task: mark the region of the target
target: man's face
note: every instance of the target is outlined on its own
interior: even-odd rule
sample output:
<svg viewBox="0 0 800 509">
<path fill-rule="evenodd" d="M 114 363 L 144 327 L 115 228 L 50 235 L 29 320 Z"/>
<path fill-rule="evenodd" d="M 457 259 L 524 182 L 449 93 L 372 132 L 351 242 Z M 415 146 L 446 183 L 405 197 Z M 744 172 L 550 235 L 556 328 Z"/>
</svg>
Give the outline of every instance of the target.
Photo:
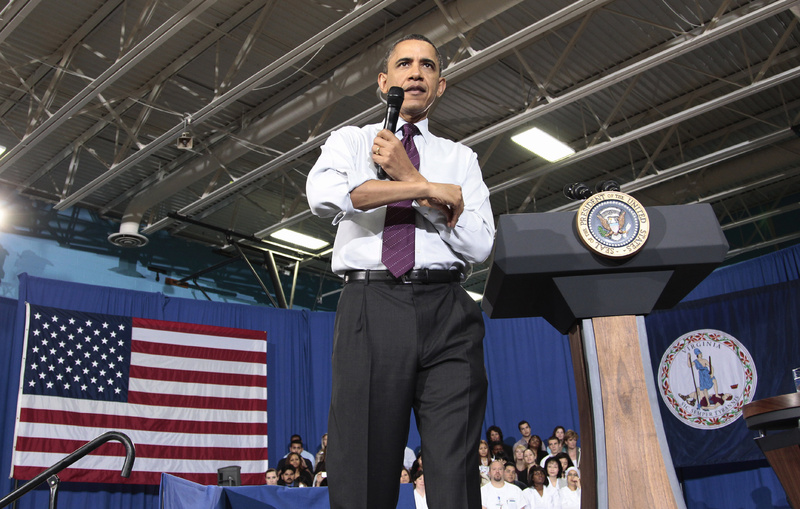
<svg viewBox="0 0 800 509">
<path fill-rule="evenodd" d="M 548 441 L 548 445 L 553 454 L 555 454 L 559 453 L 561 449 L 560 444 L 560 443 L 557 439 L 555 440 L 550 440 Z"/>
<path fill-rule="evenodd" d="M 530 437 L 531 431 L 529 424 L 525 423 L 524 423 L 519 426 L 519 430 L 522 436 L 526 438 Z"/>
<path fill-rule="evenodd" d="M 291 452 L 299 454 L 303 451 L 303 448 L 301 444 L 297 443 L 292 443 L 290 446 L 290 452 Z"/>
<path fill-rule="evenodd" d="M 293 483 L 295 478 L 295 472 L 292 470 L 286 470 L 281 474 L 281 478 L 284 482 L 284 483 L 288 485 Z"/>
<path fill-rule="evenodd" d="M 506 465 L 504 471 L 504 480 L 509 483 L 513 483 L 513 482 L 516 478 L 516 470 L 514 465 Z"/>
<path fill-rule="evenodd" d="M 266 484 L 269 485 L 277 485 L 278 481 L 278 477 L 276 472 L 275 471 L 271 471 L 267 473 L 266 474 Z"/>
<path fill-rule="evenodd" d="M 490 467 L 490 480 L 497 482 L 503 481 L 504 471 L 504 465 L 500 462 L 493 462 Z"/>
<path fill-rule="evenodd" d="M 416 122 L 425 118 L 435 99 L 443 94 L 446 86 L 445 79 L 440 74 L 439 64 L 435 49 L 425 41 L 415 40 L 406 40 L 397 44 L 389 57 L 387 73 L 379 72 L 378 81 L 379 87 L 384 94 L 393 86 L 399 86 L 405 90 L 404 100 L 399 115 L 408 122 Z"/>
<path fill-rule="evenodd" d="M 501 454 L 503 454 L 504 450 L 502 444 L 498 444 L 494 446 L 493 445 L 492 452 L 493 456 L 497 456 Z"/>
</svg>

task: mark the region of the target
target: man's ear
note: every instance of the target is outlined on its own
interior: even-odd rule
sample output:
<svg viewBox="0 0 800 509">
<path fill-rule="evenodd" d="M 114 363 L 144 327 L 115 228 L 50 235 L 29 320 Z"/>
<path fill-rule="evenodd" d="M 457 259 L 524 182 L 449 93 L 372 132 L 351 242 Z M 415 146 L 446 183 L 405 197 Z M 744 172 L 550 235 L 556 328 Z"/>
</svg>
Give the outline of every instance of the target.
<svg viewBox="0 0 800 509">
<path fill-rule="evenodd" d="M 443 76 L 438 79 L 437 91 L 436 96 L 440 98 L 443 94 L 446 88 L 446 80 Z"/>
<path fill-rule="evenodd" d="M 383 94 L 387 94 L 388 92 L 388 85 L 387 87 L 388 80 L 388 76 L 384 73 L 380 72 L 378 76 L 377 81 L 378 84 L 380 89 Z"/>
</svg>

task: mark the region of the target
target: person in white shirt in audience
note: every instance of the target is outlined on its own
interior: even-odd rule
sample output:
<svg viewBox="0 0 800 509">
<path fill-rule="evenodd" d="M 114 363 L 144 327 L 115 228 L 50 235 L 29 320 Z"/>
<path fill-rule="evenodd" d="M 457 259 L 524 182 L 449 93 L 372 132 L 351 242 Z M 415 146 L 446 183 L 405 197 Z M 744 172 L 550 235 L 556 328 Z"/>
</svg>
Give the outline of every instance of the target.
<svg viewBox="0 0 800 509">
<path fill-rule="evenodd" d="M 424 475 L 422 470 L 418 470 L 415 474 L 413 481 L 414 487 L 414 493 L 415 503 L 416 509 L 428 509 L 427 501 L 425 492 Z"/>
<path fill-rule="evenodd" d="M 580 472 L 576 467 L 571 467 L 567 469 L 566 476 L 567 485 L 559 490 L 560 509 L 580 509 L 581 499 Z"/>
<path fill-rule="evenodd" d="M 504 477 L 504 465 L 502 461 L 494 460 L 490 466 L 490 482 L 481 487 L 481 499 L 482 509 L 529 509 L 522 494 L 522 490 L 513 484 L 505 482 Z"/>
<path fill-rule="evenodd" d="M 544 469 L 537 465 L 533 465 L 529 472 L 530 485 L 523 493 L 528 509 L 560 509 L 559 494 L 558 490 L 551 486 L 546 486 L 547 480 Z"/>
<path fill-rule="evenodd" d="M 562 448 L 560 440 L 554 435 L 548 439 L 548 448 L 549 454 L 541 460 L 540 465 L 544 468 L 547 460 L 555 456 L 560 453 Z"/>
</svg>

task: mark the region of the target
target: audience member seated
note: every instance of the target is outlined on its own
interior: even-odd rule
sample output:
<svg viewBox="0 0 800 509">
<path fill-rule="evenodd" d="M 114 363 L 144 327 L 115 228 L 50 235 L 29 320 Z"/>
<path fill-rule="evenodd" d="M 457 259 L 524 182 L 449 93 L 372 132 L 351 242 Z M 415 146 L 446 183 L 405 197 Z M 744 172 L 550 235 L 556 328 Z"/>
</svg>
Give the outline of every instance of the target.
<svg viewBox="0 0 800 509">
<path fill-rule="evenodd" d="M 504 467 L 504 481 L 508 483 L 512 484 L 523 490 L 527 488 L 527 485 L 523 483 L 518 480 L 517 472 L 515 468 L 513 463 L 507 463 Z"/>
<path fill-rule="evenodd" d="M 570 467 L 566 473 L 566 477 L 567 485 L 559 490 L 560 509 L 580 509 L 581 497 L 580 474 L 579 470 L 575 467 Z"/>
<path fill-rule="evenodd" d="M 491 461 L 489 450 L 489 445 L 485 440 L 481 440 L 479 444 L 479 458 L 480 462 L 479 469 L 482 476 L 486 476 L 488 478 L 489 469 L 489 465 Z"/>
<path fill-rule="evenodd" d="M 501 460 L 505 464 L 510 460 L 511 456 L 507 456 L 505 448 L 503 443 L 496 442 L 489 443 L 490 452 L 492 459 L 497 459 Z"/>
<path fill-rule="evenodd" d="M 313 476 L 311 471 L 307 467 L 307 465 L 303 458 L 297 453 L 292 452 L 285 459 L 285 465 L 293 467 L 295 471 L 295 479 L 307 486 L 311 486 L 313 482 Z"/>
<path fill-rule="evenodd" d="M 414 488 L 414 493 L 415 503 L 416 509 L 428 509 L 425 493 L 424 475 L 421 469 L 416 472 L 413 480 Z"/>
<path fill-rule="evenodd" d="M 303 449 L 302 439 L 298 435 L 294 435 L 289 445 L 289 451 L 278 463 L 277 470 L 282 471 L 287 458 L 291 453 L 295 453 L 301 456 L 301 458 L 306 465 L 307 470 L 311 473 L 314 469 L 313 456 Z"/>
<path fill-rule="evenodd" d="M 566 431 L 564 427 L 559 425 L 554 428 L 552 436 L 555 436 L 559 441 L 563 450 L 563 446 L 565 434 Z M 549 443 L 548 439 L 548 453 L 553 454 L 553 450 L 550 450 Z"/>
<path fill-rule="evenodd" d="M 563 451 L 568 454 L 574 466 L 578 468 L 580 467 L 580 449 L 577 445 L 579 438 L 578 433 L 571 429 L 566 431 L 565 435 Z"/>
<path fill-rule="evenodd" d="M 540 463 L 541 467 L 545 467 L 545 463 L 548 459 L 553 457 L 561 452 L 561 443 L 558 438 L 554 435 L 548 439 L 548 451 L 552 451 L 548 455 L 544 457 Z"/>
<path fill-rule="evenodd" d="M 319 448 L 314 458 L 314 470 L 319 471 L 318 464 L 325 461 L 325 457 L 327 453 L 327 448 L 328 434 L 326 433 L 321 436 L 321 443 Z"/>
<path fill-rule="evenodd" d="M 323 470 L 315 473 L 313 487 L 320 487 L 327 486 L 327 472 Z"/>
<path fill-rule="evenodd" d="M 296 478 L 295 468 L 290 465 L 286 465 L 280 474 L 280 478 L 277 484 L 281 486 L 294 487 L 303 487 L 307 486 Z"/>
<path fill-rule="evenodd" d="M 528 475 L 531 482 L 528 488 L 523 491 L 523 495 L 527 509 L 560 509 L 559 497 L 559 493 L 557 489 L 546 484 L 547 480 L 544 469 L 537 465 L 531 467 Z"/>
<path fill-rule="evenodd" d="M 503 447 L 505 454 L 505 458 L 510 461 L 513 457 L 513 450 L 509 445 L 505 443 L 502 430 L 496 425 L 491 425 L 487 430 L 487 440 L 490 445 L 490 450 L 493 450 L 493 443 L 500 443 Z"/>
<path fill-rule="evenodd" d="M 541 462 L 548 453 L 546 451 L 540 435 L 532 435 L 528 442 L 528 448 L 535 452 L 536 458 L 536 463 L 540 464 Z"/>
<path fill-rule="evenodd" d="M 546 459 L 544 468 L 546 476 L 545 485 L 552 486 L 558 489 L 566 484 L 565 480 L 563 478 L 563 472 L 560 461 L 555 456 Z"/>
<path fill-rule="evenodd" d="M 515 448 L 520 445 L 528 447 L 529 440 L 531 436 L 531 429 L 530 424 L 526 420 L 522 420 L 518 425 L 521 437 L 514 445 Z"/>
<path fill-rule="evenodd" d="M 530 449 L 526 449 L 523 452 L 523 457 L 525 465 L 525 471 L 524 475 L 519 476 L 520 480 L 530 486 L 530 480 L 528 477 L 529 472 L 531 467 L 538 464 L 536 460 L 536 455 L 534 451 Z"/>
<path fill-rule="evenodd" d="M 527 447 L 523 445 L 516 445 L 514 448 L 514 461 L 512 462 L 516 469 L 517 474 L 517 478 L 520 482 L 525 483 L 527 482 L 527 467 L 524 460 L 524 453 L 527 449 Z"/>
<path fill-rule="evenodd" d="M 277 470 L 275 468 L 271 468 L 267 470 L 265 475 L 266 485 L 278 485 L 278 480 L 279 482 Z"/>
<path fill-rule="evenodd" d="M 490 466 L 490 482 L 481 487 L 481 497 L 482 509 L 494 509 L 500 507 L 504 508 L 513 507 L 521 508 L 525 507 L 522 490 L 513 484 L 505 482 L 504 477 L 504 466 L 503 461 L 493 460 Z"/>
<path fill-rule="evenodd" d="M 562 469 L 562 475 L 563 483 L 566 484 L 565 474 L 567 469 L 574 466 L 571 460 L 566 452 L 562 452 L 554 456 L 560 462 Z"/>
<path fill-rule="evenodd" d="M 400 483 L 402 484 L 406 484 L 411 483 L 411 478 L 409 470 L 406 468 L 404 466 L 401 470 L 400 479 Z"/>
</svg>

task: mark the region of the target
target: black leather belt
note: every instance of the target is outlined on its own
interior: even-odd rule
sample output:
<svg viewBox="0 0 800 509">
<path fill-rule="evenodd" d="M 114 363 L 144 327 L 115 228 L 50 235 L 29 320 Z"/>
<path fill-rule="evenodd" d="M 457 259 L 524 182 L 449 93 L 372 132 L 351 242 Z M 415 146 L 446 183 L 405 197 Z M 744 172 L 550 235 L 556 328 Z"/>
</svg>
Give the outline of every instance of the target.
<svg viewBox="0 0 800 509">
<path fill-rule="evenodd" d="M 353 282 L 364 282 L 368 283 L 377 282 L 383 283 L 406 284 L 419 283 L 423 284 L 438 283 L 450 283 L 463 281 L 463 275 L 460 271 L 454 270 L 443 270 L 422 269 L 418 270 L 412 270 L 403 275 L 398 278 L 394 276 L 387 270 L 369 270 L 347 271 L 344 276 L 344 280 L 345 284 Z"/>
</svg>

